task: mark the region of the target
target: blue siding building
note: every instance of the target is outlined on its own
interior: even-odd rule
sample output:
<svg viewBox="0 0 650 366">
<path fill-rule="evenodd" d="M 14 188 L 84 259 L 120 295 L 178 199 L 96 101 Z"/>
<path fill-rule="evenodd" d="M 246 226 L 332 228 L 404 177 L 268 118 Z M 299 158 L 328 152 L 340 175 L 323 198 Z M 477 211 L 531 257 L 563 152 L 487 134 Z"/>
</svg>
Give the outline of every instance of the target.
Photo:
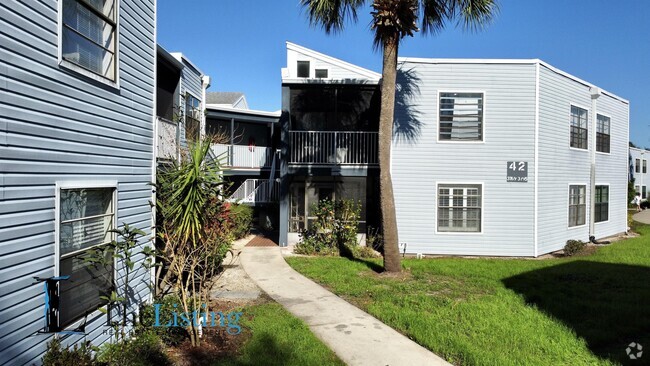
<svg viewBox="0 0 650 366">
<path fill-rule="evenodd" d="M 96 309 L 103 305 L 98 296 L 115 282 L 119 284 L 123 274 L 120 263 L 105 271 L 110 280 L 85 282 L 88 268 L 81 257 L 88 249 L 115 239 L 107 230 L 127 223 L 146 231 L 143 246 L 152 235 L 153 217 L 149 203 L 153 198 L 150 183 L 154 178 L 155 160 L 154 142 L 156 41 L 155 36 L 156 9 L 154 0 L 59 0 L 3 1 L 0 7 L 0 325 L 0 364 L 21 365 L 39 363 L 52 334 L 43 334 L 45 297 L 42 283 L 35 282 L 34 277 L 45 278 L 70 274 L 70 280 L 60 282 L 61 296 L 58 325 L 65 330 L 76 329 L 85 322 L 84 335 L 62 335 L 64 345 L 87 340 L 97 345 L 108 340 L 106 317 Z M 130 309 L 134 312 L 139 303 L 150 299 L 150 271 L 136 265 L 137 273 L 131 277 Z"/>
</svg>

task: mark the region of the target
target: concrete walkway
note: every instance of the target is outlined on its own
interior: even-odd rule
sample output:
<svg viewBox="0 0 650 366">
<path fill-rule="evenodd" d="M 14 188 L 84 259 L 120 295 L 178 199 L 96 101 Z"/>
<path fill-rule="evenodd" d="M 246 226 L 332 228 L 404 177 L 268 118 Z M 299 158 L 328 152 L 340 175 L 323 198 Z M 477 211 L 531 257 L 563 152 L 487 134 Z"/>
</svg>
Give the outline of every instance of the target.
<svg viewBox="0 0 650 366">
<path fill-rule="evenodd" d="M 442 359 L 381 322 L 296 272 L 283 260 L 280 247 L 244 247 L 240 257 L 243 268 L 259 287 L 290 312 L 307 323 L 312 332 L 335 352 L 339 358 L 349 365 L 395 366 L 400 365 L 416 366 L 421 365 L 451 365 Z"/>
<path fill-rule="evenodd" d="M 646 224 L 650 224 L 650 209 L 647 209 L 633 215 L 633 220 Z"/>
</svg>

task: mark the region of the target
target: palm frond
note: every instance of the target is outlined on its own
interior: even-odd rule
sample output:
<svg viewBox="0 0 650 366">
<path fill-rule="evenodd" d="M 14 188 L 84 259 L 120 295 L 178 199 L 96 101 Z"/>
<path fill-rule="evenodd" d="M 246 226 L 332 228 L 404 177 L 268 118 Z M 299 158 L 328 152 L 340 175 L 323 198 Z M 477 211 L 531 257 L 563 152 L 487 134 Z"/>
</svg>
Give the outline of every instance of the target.
<svg viewBox="0 0 650 366">
<path fill-rule="evenodd" d="M 321 26 L 327 34 L 341 31 L 344 27 L 345 23 L 348 19 L 356 22 L 358 18 L 356 10 L 364 4 L 367 0 L 301 0 L 300 4 L 307 12 L 311 26 Z"/>
<path fill-rule="evenodd" d="M 425 33 L 436 34 L 445 28 L 447 22 L 456 20 L 456 26 L 462 26 L 463 29 L 471 31 L 478 31 L 490 23 L 498 13 L 499 8 L 496 0 L 422 0 L 422 28 Z"/>
</svg>

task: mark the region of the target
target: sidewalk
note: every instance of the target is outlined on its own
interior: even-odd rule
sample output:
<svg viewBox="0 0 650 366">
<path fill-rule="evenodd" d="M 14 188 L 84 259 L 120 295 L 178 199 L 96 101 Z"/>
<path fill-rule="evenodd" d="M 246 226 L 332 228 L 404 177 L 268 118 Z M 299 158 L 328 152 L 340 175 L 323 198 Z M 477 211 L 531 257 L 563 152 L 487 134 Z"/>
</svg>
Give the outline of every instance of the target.
<svg viewBox="0 0 650 366">
<path fill-rule="evenodd" d="M 349 365 L 395 366 L 400 365 L 416 366 L 421 365 L 451 365 L 442 359 L 381 322 L 296 272 L 283 260 L 280 247 L 247 247 L 243 248 L 240 259 L 245 271 L 259 287 L 294 315 L 306 322 L 312 332 L 335 352 L 339 358 Z"/>
<path fill-rule="evenodd" d="M 647 209 L 633 215 L 633 220 L 640 222 L 644 224 L 650 224 L 650 209 Z"/>
</svg>

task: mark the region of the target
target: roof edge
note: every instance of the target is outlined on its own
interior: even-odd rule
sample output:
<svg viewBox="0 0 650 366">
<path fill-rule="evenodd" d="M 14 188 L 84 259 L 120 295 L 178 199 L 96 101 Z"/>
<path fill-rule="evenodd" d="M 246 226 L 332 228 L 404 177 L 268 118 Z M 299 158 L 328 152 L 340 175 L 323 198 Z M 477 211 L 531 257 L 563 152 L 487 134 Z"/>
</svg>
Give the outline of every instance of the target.
<svg viewBox="0 0 650 366">
<path fill-rule="evenodd" d="M 290 41 L 286 41 L 287 50 L 297 51 L 333 64 L 342 68 L 347 69 L 353 72 L 357 73 L 362 74 L 370 79 L 381 79 L 382 75 L 379 73 L 373 71 L 353 64 L 342 60 L 319 52 L 291 42 Z"/>
</svg>

